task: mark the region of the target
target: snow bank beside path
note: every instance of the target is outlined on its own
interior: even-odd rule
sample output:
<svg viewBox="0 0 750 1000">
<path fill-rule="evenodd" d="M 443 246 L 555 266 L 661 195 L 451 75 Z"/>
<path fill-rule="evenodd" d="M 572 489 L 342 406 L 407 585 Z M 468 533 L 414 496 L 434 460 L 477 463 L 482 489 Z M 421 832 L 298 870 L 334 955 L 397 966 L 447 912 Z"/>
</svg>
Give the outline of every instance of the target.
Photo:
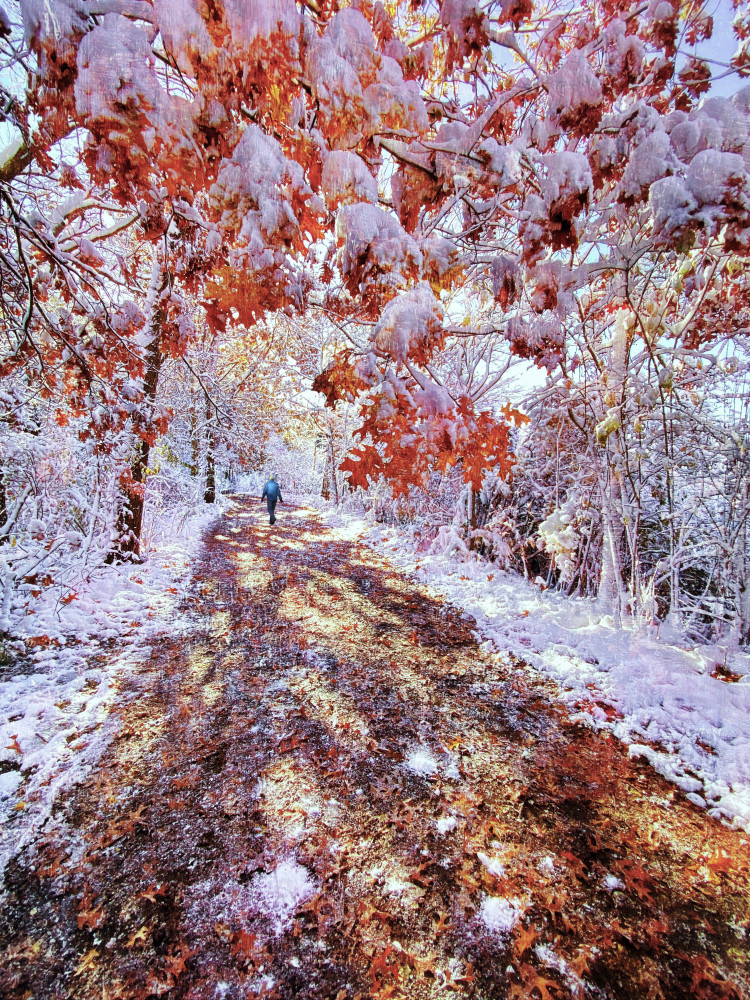
<svg viewBox="0 0 750 1000">
<path fill-rule="evenodd" d="M 155 516 L 148 528 L 144 564 L 134 566 L 104 567 L 81 586 L 74 600 L 64 605 L 50 588 L 28 606 L 17 607 L 15 634 L 20 640 L 8 644 L 17 657 L 0 666 L 0 876 L 9 860 L 43 824 L 58 793 L 79 781 L 99 758 L 111 735 L 107 720 L 118 691 L 118 681 L 151 654 L 147 642 L 168 627 L 171 634 L 190 625 L 176 617 L 176 608 L 190 576 L 190 568 L 205 529 L 229 504 L 223 497 L 219 505 L 203 507 L 194 515 Z"/>
<path fill-rule="evenodd" d="M 733 826 L 750 832 L 750 656 L 739 653 L 730 658 L 717 646 L 682 647 L 666 628 L 614 628 L 611 617 L 603 616 L 591 601 L 542 591 L 516 575 L 497 570 L 490 564 L 416 552 L 408 532 L 373 524 L 330 510 L 324 515 L 334 534 L 343 538 L 361 537 L 383 556 L 473 617 L 488 649 L 510 652 L 557 681 L 561 697 L 579 722 L 610 730 L 630 748 L 630 755 L 645 757 L 657 771 L 680 788 L 692 802 Z M 733 683 L 711 675 L 727 667 L 741 679 Z"/>
</svg>

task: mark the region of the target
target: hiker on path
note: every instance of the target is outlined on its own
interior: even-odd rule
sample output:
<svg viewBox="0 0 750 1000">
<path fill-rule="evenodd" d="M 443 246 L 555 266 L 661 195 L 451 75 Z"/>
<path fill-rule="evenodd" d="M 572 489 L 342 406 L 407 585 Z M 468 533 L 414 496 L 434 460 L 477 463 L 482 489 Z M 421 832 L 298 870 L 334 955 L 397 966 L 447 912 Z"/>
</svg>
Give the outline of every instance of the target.
<svg viewBox="0 0 750 1000">
<path fill-rule="evenodd" d="M 275 522 L 275 508 L 277 502 L 283 503 L 280 488 L 276 480 L 275 475 L 271 475 L 263 490 L 261 501 L 265 499 L 267 502 L 267 507 L 269 515 L 269 522 L 272 526 Z"/>
</svg>

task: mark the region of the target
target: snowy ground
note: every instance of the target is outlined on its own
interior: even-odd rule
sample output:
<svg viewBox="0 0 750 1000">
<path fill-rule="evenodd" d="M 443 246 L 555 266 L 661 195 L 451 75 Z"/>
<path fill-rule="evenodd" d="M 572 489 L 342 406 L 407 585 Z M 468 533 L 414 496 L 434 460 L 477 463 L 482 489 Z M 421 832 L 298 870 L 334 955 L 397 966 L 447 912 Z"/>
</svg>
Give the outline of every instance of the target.
<svg viewBox="0 0 750 1000">
<path fill-rule="evenodd" d="M 430 553 L 406 530 L 375 525 L 328 508 L 327 521 L 341 537 L 361 537 L 399 568 L 411 573 L 433 591 L 463 609 L 476 620 L 479 634 L 493 649 L 510 652 L 557 681 L 561 697 L 581 723 L 610 730 L 629 747 L 631 755 L 645 757 L 657 771 L 680 788 L 694 804 L 735 827 L 750 832 L 750 655 L 739 653 L 729 656 L 719 646 L 681 646 L 678 636 L 652 628 L 614 628 L 611 617 L 602 614 L 590 600 L 571 598 L 538 589 L 517 575 L 496 570 L 489 563 Z M 740 679 L 733 683 L 714 675 L 727 668 Z"/>
<path fill-rule="evenodd" d="M 96 763 L 111 734 L 108 718 L 120 681 L 137 664 L 150 658 L 149 640 L 167 628 L 171 633 L 190 624 L 176 617 L 176 607 L 204 529 L 229 503 L 225 498 L 188 516 L 184 511 L 154 516 L 146 528 L 145 562 L 139 566 L 104 567 L 81 585 L 74 600 L 62 604 L 59 593 L 49 587 L 40 597 L 18 604 L 14 612 L 16 641 L 7 645 L 15 657 L 0 667 L 0 876 L 10 856 L 40 828 L 59 792 L 78 781 Z"/>
</svg>

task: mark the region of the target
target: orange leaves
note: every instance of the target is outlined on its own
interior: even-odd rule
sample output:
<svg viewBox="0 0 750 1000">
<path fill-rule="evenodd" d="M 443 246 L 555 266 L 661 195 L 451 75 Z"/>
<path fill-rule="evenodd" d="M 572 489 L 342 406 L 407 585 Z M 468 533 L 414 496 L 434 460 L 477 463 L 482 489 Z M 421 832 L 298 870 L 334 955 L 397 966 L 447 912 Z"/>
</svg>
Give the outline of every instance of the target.
<svg viewBox="0 0 750 1000">
<path fill-rule="evenodd" d="M 377 386 L 371 389 L 361 408 L 363 423 L 356 433 L 360 441 L 339 466 L 353 487 L 366 489 L 382 475 L 388 480 L 395 496 L 408 493 L 410 486 L 423 484 L 433 468 L 443 472 L 460 462 L 465 481 L 480 490 L 486 470 L 493 469 L 502 476 L 509 475 L 513 460 L 510 441 L 510 424 L 524 422 L 527 418 L 518 411 L 506 406 L 501 420 L 488 411 L 475 412 L 473 402 L 465 395 L 456 402 L 442 388 L 426 378 L 418 383 L 411 379 L 401 379 L 387 371 Z M 331 367 L 325 377 L 319 376 L 314 388 L 326 393 L 330 405 L 353 387 L 353 374 L 347 358 L 343 357 Z"/>
<path fill-rule="evenodd" d="M 258 958 L 261 950 L 258 944 L 258 938 L 256 934 L 248 932 L 243 929 L 241 929 L 232 935 L 231 954 L 244 960 L 255 965 Z"/>
<path fill-rule="evenodd" d="M 166 887 L 162 884 L 153 883 L 145 890 L 139 894 L 139 898 L 144 899 L 151 903 L 156 904 L 159 898 L 164 896 L 166 893 Z"/>
<path fill-rule="evenodd" d="M 25 639 L 25 646 L 28 648 L 45 648 L 51 645 L 59 645 L 59 643 L 56 639 L 52 639 L 46 635 L 38 635 Z"/>
<path fill-rule="evenodd" d="M 251 327 L 266 311 L 278 308 L 283 302 L 283 284 L 278 280 L 269 280 L 271 275 L 261 272 L 251 275 L 241 274 L 231 267 L 220 267 L 215 270 L 213 279 L 206 284 L 205 295 L 208 319 L 215 330 L 223 330 L 235 310 L 238 324 Z"/>
<path fill-rule="evenodd" d="M 399 953 L 394 951 L 393 946 L 389 945 L 373 960 L 370 970 L 373 992 L 378 996 L 394 995 L 393 993 L 381 992 L 391 984 L 398 984 L 401 963 Z"/>
<path fill-rule="evenodd" d="M 635 893 L 640 900 L 653 904 L 654 900 L 653 896 L 654 882 L 653 878 L 643 866 L 635 860 L 625 858 L 613 863 L 613 867 L 621 876 L 625 882 L 629 892 Z"/>
<path fill-rule="evenodd" d="M 322 393 L 325 397 L 327 406 L 333 407 L 337 401 L 344 399 L 352 402 L 359 392 L 366 388 L 366 384 L 357 374 L 354 369 L 349 351 L 344 351 L 322 372 L 317 375 L 312 384 L 313 391 Z"/>
<path fill-rule="evenodd" d="M 545 975 L 535 967 L 522 962 L 517 969 L 516 978 L 511 984 L 507 994 L 508 1000 L 560 1000 L 559 992 L 561 988 L 559 983 Z"/>
<path fill-rule="evenodd" d="M 106 920 L 106 912 L 103 907 L 98 907 L 91 909 L 85 909 L 80 911 L 77 916 L 77 924 L 79 929 L 97 930 Z"/>
<path fill-rule="evenodd" d="M 142 818 L 142 814 L 146 806 L 142 803 L 137 810 L 130 812 L 124 820 L 110 822 L 105 830 L 96 843 L 97 849 L 106 849 L 123 837 L 133 833 L 137 825 L 145 825 L 145 821 Z"/>
<path fill-rule="evenodd" d="M 148 941 L 150 930 L 146 925 L 143 925 L 131 935 L 126 943 L 126 947 L 129 949 L 135 948 L 137 946 L 141 946 L 145 947 Z"/>
<path fill-rule="evenodd" d="M 194 955 L 198 953 L 199 949 L 188 949 L 186 945 L 182 944 L 173 947 L 166 957 L 165 970 L 168 976 L 176 980 L 185 971 L 188 960 Z"/>
<path fill-rule="evenodd" d="M 727 874 L 736 864 L 733 858 L 725 851 L 718 846 L 713 854 L 705 861 L 706 866 L 712 874 L 716 875 L 721 874 Z M 747 868 L 747 863 L 743 867 Z"/>
<path fill-rule="evenodd" d="M 698 1000 L 741 1000 L 742 994 L 737 984 L 725 978 L 708 959 L 701 955 L 691 957 L 683 956 L 691 965 L 691 978 L 690 982 L 691 996 Z"/>
<path fill-rule="evenodd" d="M 511 946 L 514 953 L 520 958 L 529 950 L 531 949 L 538 938 L 538 933 L 533 926 L 525 928 L 519 924 L 514 933 Z"/>
<path fill-rule="evenodd" d="M 74 976 L 79 976 L 94 968 L 99 954 L 97 948 L 92 948 L 84 955 L 73 973 Z"/>
</svg>

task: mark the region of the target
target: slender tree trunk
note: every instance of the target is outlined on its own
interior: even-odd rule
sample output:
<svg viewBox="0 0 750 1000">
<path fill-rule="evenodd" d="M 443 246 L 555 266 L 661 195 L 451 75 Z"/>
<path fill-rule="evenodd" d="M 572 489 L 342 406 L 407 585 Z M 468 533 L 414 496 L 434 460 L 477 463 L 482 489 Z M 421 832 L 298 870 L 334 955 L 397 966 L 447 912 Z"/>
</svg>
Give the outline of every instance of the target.
<svg viewBox="0 0 750 1000">
<path fill-rule="evenodd" d="M 195 391 L 194 380 L 191 375 L 191 399 L 190 422 L 191 460 L 190 472 L 192 477 L 197 477 L 199 473 L 199 444 L 197 424 L 197 407 L 195 399 Z"/>
<path fill-rule="evenodd" d="M 620 518 L 613 506 L 611 494 L 613 480 L 611 472 L 609 482 L 602 483 L 602 521 L 603 525 L 602 562 L 598 596 L 598 600 L 601 606 L 612 615 L 615 628 L 620 629 L 622 622 L 623 592 L 620 553 L 620 544 L 623 528 Z"/>
<path fill-rule="evenodd" d="M 336 468 L 333 444 L 333 437 L 331 433 L 329 437 L 330 465 L 329 467 L 330 471 L 331 483 L 333 490 L 334 502 L 338 507 L 339 501 L 339 493 L 336 472 Z"/>
<path fill-rule="evenodd" d="M 321 491 L 321 496 L 326 500 L 330 500 L 330 479 L 329 472 L 330 454 L 326 449 Z"/>
<path fill-rule="evenodd" d="M 6 524 L 7 520 L 7 500 L 5 480 L 4 474 L 0 472 L 0 528 Z"/>
<path fill-rule="evenodd" d="M 206 396 L 207 445 L 206 468 L 206 474 L 204 498 L 204 503 L 214 503 L 216 498 L 215 479 L 214 429 L 213 426 L 210 400 Z"/>
<path fill-rule="evenodd" d="M 468 545 L 470 552 L 474 546 L 474 541 L 472 537 L 472 533 L 476 523 L 475 504 L 475 499 L 473 487 L 470 483 L 467 488 L 467 519 Z"/>
</svg>

